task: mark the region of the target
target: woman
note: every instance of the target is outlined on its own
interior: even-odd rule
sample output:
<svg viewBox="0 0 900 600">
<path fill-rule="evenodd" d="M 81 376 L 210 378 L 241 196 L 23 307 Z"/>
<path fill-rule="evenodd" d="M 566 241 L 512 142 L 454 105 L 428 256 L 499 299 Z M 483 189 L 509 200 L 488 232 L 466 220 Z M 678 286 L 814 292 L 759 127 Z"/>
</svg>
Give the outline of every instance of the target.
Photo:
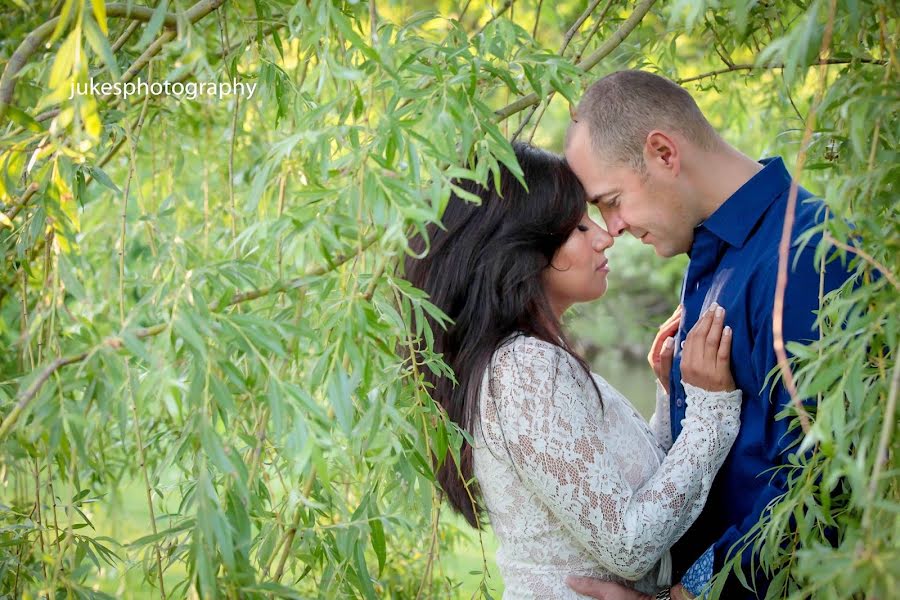
<svg viewBox="0 0 900 600">
<path fill-rule="evenodd" d="M 737 434 L 741 398 L 729 373 L 730 334 L 721 311 L 708 313 L 687 337 L 682 356 L 682 369 L 689 407 L 683 432 L 672 445 L 668 420 L 668 401 L 664 389 L 658 396 L 656 413 L 649 426 L 620 394 L 600 376 L 591 374 L 584 360 L 571 350 L 559 322 L 564 311 L 574 303 L 594 300 L 606 292 L 608 267 L 605 252 L 614 240 L 588 216 L 583 189 L 560 157 L 521 144 L 514 147 L 527 190 L 504 168 L 499 190 L 464 182 L 462 194 L 451 197 L 442 221 L 444 229 L 432 226 L 411 244 L 424 258 L 407 261 L 407 277 L 454 321 L 446 330 L 434 326 L 434 349 L 454 371 L 458 384 L 445 377 L 431 376 L 432 395 L 454 422 L 471 434 L 475 447 L 464 444 L 458 465 L 447 455 L 438 468 L 439 481 L 450 502 L 474 527 L 485 509 L 501 545 L 496 559 L 505 583 L 505 598 L 582 598 L 564 584 L 568 575 L 581 575 L 618 581 L 649 593 L 668 585 L 670 577 L 669 549 L 699 514 L 715 475 Z M 657 375 L 666 383 L 673 352 L 672 341 L 666 341 Z M 471 193 L 481 199 L 480 205 L 462 200 Z"/>
</svg>

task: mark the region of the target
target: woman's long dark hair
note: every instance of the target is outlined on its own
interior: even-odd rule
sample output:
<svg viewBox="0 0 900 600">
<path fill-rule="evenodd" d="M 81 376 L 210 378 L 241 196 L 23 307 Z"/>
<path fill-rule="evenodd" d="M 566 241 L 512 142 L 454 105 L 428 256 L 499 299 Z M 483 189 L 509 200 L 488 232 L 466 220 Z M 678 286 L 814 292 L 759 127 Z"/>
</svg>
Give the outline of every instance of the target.
<svg viewBox="0 0 900 600">
<path fill-rule="evenodd" d="M 434 335 L 433 349 L 456 374 L 457 386 L 448 378 L 426 373 L 432 396 L 453 422 L 470 433 L 478 417 L 480 384 L 491 357 L 501 342 L 517 331 L 565 349 L 589 373 L 585 360 L 571 351 L 543 288 L 541 273 L 550 266 L 552 258 L 584 216 L 587 207 L 583 187 L 561 157 L 524 144 L 513 145 L 528 190 L 502 165 L 498 191 L 491 180 L 486 187 L 467 181 L 456 182 L 458 186 L 481 199 L 480 205 L 452 194 L 442 219 L 443 228 L 433 224 L 409 242 L 412 250 L 420 256 L 431 242 L 426 257 L 406 259 L 406 279 L 429 294 L 431 301 L 454 321 L 445 329 L 428 319 Z M 473 469 L 472 448 L 464 441 L 458 466 L 450 455 L 439 457 L 438 480 L 451 504 L 474 527 L 478 527 L 478 493 L 472 481 Z"/>
</svg>

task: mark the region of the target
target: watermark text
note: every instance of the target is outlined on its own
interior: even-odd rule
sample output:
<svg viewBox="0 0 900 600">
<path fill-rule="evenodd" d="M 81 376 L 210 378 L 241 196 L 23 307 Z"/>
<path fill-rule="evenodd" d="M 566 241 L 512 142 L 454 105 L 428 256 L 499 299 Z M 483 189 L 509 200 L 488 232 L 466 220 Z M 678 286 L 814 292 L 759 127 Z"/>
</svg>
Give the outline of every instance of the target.
<svg viewBox="0 0 900 600">
<path fill-rule="evenodd" d="M 252 98 L 259 83 L 246 83 L 235 80 L 228 82 L 177 82 L 161 81 L 147 82 L 139 78 L 135 81 L 123 82 L 98 82 L 91 78 L 88 83 L 72 82 L 69 100 L 73 99 L 75 95 L 116 96 L 126 100 L 129 96 L 158 95 L 169 95 L 179 99 L 194 100 L 201 96 L 213 96 L 219 99 L 223 97 L 235 94 Z"/>
</svg>

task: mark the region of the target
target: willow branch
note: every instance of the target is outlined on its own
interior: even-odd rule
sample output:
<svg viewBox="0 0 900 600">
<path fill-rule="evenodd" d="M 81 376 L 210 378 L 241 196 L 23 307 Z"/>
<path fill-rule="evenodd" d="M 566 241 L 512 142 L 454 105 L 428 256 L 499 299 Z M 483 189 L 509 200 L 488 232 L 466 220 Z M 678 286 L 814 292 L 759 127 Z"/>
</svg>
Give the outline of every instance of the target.
<svg viewBox="0 0 900 600">
<path fill-rule="evenodd" d="M 176 30 L 167 30 L 161 35 L 136 59 L 122 76 L 118 83 L 126 83 L 132 80 L 150 61 L 154 57 L 158 54 L 168 42 L 174 39 L 177 34 Z M 109 101 L 115 94 L 112 92 L 100 98 L 103 101 Z"/>
<path fill-rule="evenodd" d="M 277 569 L 274 575 L 274 581 L 279 582 L 283 575 L 286 563 L 303 514 L 302 505 L 297 505 L 291 526 L 288 530 L 284 539 L 283 548 Z M 313 465 L 302 493 L 303 498 L 308 498 L 310 495 L 317 476 L 317 471 L 315 465 Z"/>
<path fill-rule="evenodd" d="M 18 395 L 11 411 L 0 424 L 0 441 L 5 439 L 24 411 L 33 400 L 51 375 L 63 367 L 83 361 L 104 347 L 119 349 L 124 344 L 120 336 L 112 336 L 104 339 L 92 349 L 66 357 L 60 357 L 45 366 L 34 381 Z M 367 250 L 379 237 L 373 234 L 365 242 L 359 250 L 338 257 L 326 265 L 321 265 L 309 270 L 302 276 L 258 290 L 234 294 L 230 300 L 223 305 L 214 304 L 210 310 L 215 311 L 278 292 L 297 288 L 307 283 L 309 279 L 326 274 L 356 257 L 359 252 Z M 160 334 L 168 328 L 168 323 L 160 323 L 152 326 L 134 329 L 131 333 L 136 339 L 142 339 Z"/>
<path fill-rule="evenodd" d="M 893 45 L 887 42 L 888 37 L 885 12 L 883 6 L 879 12 L 879 27 L 882 55 L 889 55 L 893 60 L 889 62 L 884 72 L 882 83 L 887 87 L 891 74 L 891 66 L 897 63 L 893 51 Z M 882 113 L 879 113 L 876 118 L 873 133 L 868 163 L 868 169 L 873 171 L 877 152 L 878 145 L 880 138 L 880 131 L 882 119 Z M 891 50 L 887 50 L 890 46 Z"/>
<path fill-rule="evenodd" d="M 543 0 L 539 0 L 538 5 L 535 12 L 535 18 L 532 31 L 532 38 L 536 39 L 538 29 L 541 15 L 541 11 L 543 2 Z"/>
<path fill-rule="evenodd" d="M 242 39 L 216 54 L 214 56 L 220 60 L 224 60 L 233 53 L 241 48 L 245 48 L 254 41 L 256 40 L 256 33 L 251 33 L 246 38 Z M 36 121 L 40 122 L 55 118 L 60 112 L 60 108 L 55 108 L 44 112 L 34 117 Z M 171 84 L 183 82 L 191 76 L 195 74 L 192 66 L 190 69 L 184 71 L 176 77 L 170 80 Z M 277 24 L 268 27 L 263 30 L 263 37 L 266 37 L 275 31 L 286 25 L 282 24 Z M 157 98 L 165 96 L 165 92 L 151 96 Z M 121 140 L 116 146 L 111 154 L 115 153 L 121 144 Z"/>
<path fill-rule="evenodd" d="M 581 69 L 586 72 L 591 69 L 618 47 L 637 26 L 657 0 L 644 0 L 637 4 L 634 10 L 627 20 L 623 22 L 620 26 L 605 43 L 593 53 L 578 64 Z"/>
<path fill-rule="evenodd" d="M 787 356 L 783 334 L 783 320 L 784 302 L 788 279 L 788 264 L 800 179 L 807 157 L 807 149 L 814 131 L 817 109 L 824 95 L 827 79 L 827 62 L 820 62 L 821 79 L 809 111 L 793 177 L 790 185 L 781 239 L 779 245 L 779 257 L 773 308 L 772 328 L 774 349 L 784 385 L 790 396 L 793 405 L 798 414 L 804 435 L 811 429 L 809 416 L 799 397 L 795 381 Z M 823 55 L 830 46 L 832 37 L 837 0 L 830 0 L 829 16 L 823 36 L 819 54 Z"/>
<path fill-rule="evenodd" d="M 750 64 L 733 64 L 727 67 L 704 73 L 699 75 L 676 80 L 676 83 L 681 84 L 702 80 L 722 74 L 740 71 L 747 71 L 763 69 L 783 69 L 786 65 L 779 63 L 758 65 Z M 868 58 L 836 59 L 825 59 L 813 62 L 810 66 L 819 66 L 836 65 L 856 63 L 869 64 L 885 65 L 887 61 L 878 59 Z"/>
<path fill-rule="evenodd" d="M 875 504 L 875 498 L 882 475 L 883 468 L 888 459 L 889 454 L 888 447 L 891 440 L 896 420 L 894 416 L 896 411 L 898 395 L 898 386 L 900 386 L 900 348 L 895 348 L 894 353 L 897 358 L 894 366 L 884 418 L 875 455 L 873 472 L 868 484 L 867 497 L 862 522 L 864 528 L 868 529 L 871 525 L 872 510 Z"/>
<path fill-rule="evenodd" d="M 734 62 L 730 57 L 725 45 L 719 36 L 716 29 L 709 19 L 708 15 L 705 17 L 706 23 L 714 38 L 713 48 L 724 64 L 730 67 L 734 67 Z"/>
<path fill-rule="evenodd" d="M 563 55 L 568 46 L 575 35 L 600 2 L 602 0 L 593 0 L 568 30 L 565 35 L 564 39 L 558 52 L 559 55 Z"/>
<path fill-rule="evenodd" d="M 866 252 L 860 249 L 839 241 L 828 234 L 825 234 L 824 239 L 834 246 L 846 252 L 854 254 L 858 256 L 877 270 L 885 277 L 898 292 L 900 292 L 900 283 L 895 276 L 886 266 L 879 262 Z"/>
<path fill-rule="evenodd" d="M 6 216 L 11 222 L 25 206 L 32 196 L 37 192 L 39 185 L 37 182 L 32 182 L 23 193 L 19 200 L 13 203 L 12 207 Z"/>
<path fill-rule="evenodd" d="M 340 256 L 328 265 L 321 265 L 308 271 L 303 275 L 284 282 L 280 282 L 268 287 L 236 294 L 221 308 L 223 308 L 280 292 L 298 288 L 302 286 L 311 278 L 321 276 L 343 264 L 369 249 L 378 238 L 371 235 L 356 252 Z M 213 305 L 210 310 L 215 311 L 220 309 L 219 305 Z"/>
<path fill-rule="evenodd" d="M 0 427 L 0 440 L 4 439 L 28 405 L 33 399 L 43 385 L 52 374 L 62 367 L 82 361 L 89 355 L 89 352 L 83 352 L 79 354 L 66 357 L 59 357 L 46 366 L 28 388 L 21 393 L 19 398 L 8 415 L 4 419 Z"/>
<path fill-rule="evenodd" d="M 510 8 L 515 0 L 506 0 L 503 6 L 495 13 L 492 16 L 477 32 L 475 35 L 476 36 L 480 34 L 492 23 Z"/>
<path fill-rule="evenodd" d="M 593 53 L 575 65 L 583 73 L 587 73 L 595 66 L 618 47 L 636 27 L 654 4 L 657 0 L 642 0 L 637 5 L 632 13 L 609 38 L 604 44 Z M 497 120 L 501 121 L 540 102 L 541 98 L 535 93 L 532 93 L 496 111 Z"/>
<path fill-rule="evenodd" d="M 0 121 L 4 117 L 7 107 L 11 104 L 19 73 L 31 57 L 51 35 L 59 21 L 59 16 L 46 22 L 31 32 L 19 46 L 10 58 L 0 80 Z M 126 18 L 139 21 L 148 22 L 151 18 L 154 11 L 148 7 L 136 6 L 128 4 L 112 3 L 106 6 L 107 18 Z M 189 23 L 194 23 L 222 4 L 226 0 L 200 0 L 185 12 L 185 16 Z M 177 14 L 167 13 L 163 22 L 168 31 L 174 31 L 177 25 Z"/>
<path fill-rule="evenodd" d="M 574 58 L 574 62 L 577 64 L 581 59 L 584 53 L 591 41 L 596 35 L 608 12 L 611 7 L 613 0 L 608 0 L 600 14 L 596 19 L 594 24 L 591 30 L 586 37 L 580 49 Z"/>
<path fill-rule="evenodd" d="M 121 49 L 139 25 L 141 21 L 133 20 L 111 46 L 111 53 L 114 54 Z"/>
<path fill-rule="evenodd" d="M 551 90 L 545 101 L 537 103 L 531 107 L 530 111 L 520 124 L 512 138 L 514 142 L 524 130 L 540 106 L 541 111 L 534 125 L 529 143 L 533 138 L 540 122 L 557 90 Z M 566 33 L 564 40 L 557 53 L 562 56 L 576 33 L 596 8 L 601 0 L 593 0 L 586 10 L 576 20 Z M 581 50 L 573 61 L 577 63 L 580 59 L 584 49 L 598 30 L 605 15 L 611 4 L 612 0 L 607 0 L 605 7 L 596 21 Z"/>
<path fill-rule="evenodd" d="M 461 23 L 468 9 L 471 2 L 471 0 L 466 0 L 466 2 L 457 18 L 457 19 Z"/>
</svg>

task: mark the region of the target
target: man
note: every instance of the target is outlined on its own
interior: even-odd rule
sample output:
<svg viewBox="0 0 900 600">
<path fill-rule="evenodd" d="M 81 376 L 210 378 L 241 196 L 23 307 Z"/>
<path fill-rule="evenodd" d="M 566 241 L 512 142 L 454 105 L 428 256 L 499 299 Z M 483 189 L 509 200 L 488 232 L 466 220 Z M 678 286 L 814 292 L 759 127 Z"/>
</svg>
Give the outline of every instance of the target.
<svg viewBox="0 0 900 600">
<path fill-rule="evenodd" d="M 780 157 L 757 162 L 726 143 L 708 122 L 688 92 L 667 79 L 640 71 L 621 71 L 605 77 L 590 87 L 579 105 L 567 139 L 566 158 L 586 190 L 590 202 L 597 204 L 612 236 L 631 233 L 666 258 L 686 252 L 691 259 L 681 288 L 683 311 L 675 342 L 676 353 L 670 375 L 670 408 L 673 439 L 679 435 L 686 408 L 680 372 L 680 342 L 713 301 L 724 307 L 733 331 L 732 363 L 736 382 L 744 397 L 741 431 L 715 481 L 702 515 L 671 551 L 675 586 L 658 597 L 687 598 L 698 596 L 715 573 L 744 546 L 733 547 L 760 519 L 768 503 L 786 491 L 786 473 L 772 468 L 787 463 L 797 431 L 788 432 L 790 420 L 775 417 L 792 400 L 779 379 L 774 385 L 767 376 L 776 366 L 772 321 L 780 240 L 791 179 Z M 820 275 L 813 260 L 819 234 L 803 245 L 797 243 L 798 235 L 824 219 L 823 205 L 801 188 L 798 195 L 783 319 L 784 341 L 808 342 L 817 336 L 814 311 L 818 309 Z M 768 584 L 749 548 L 741 554 L 741 567 L 755 591 L 744 588 L 732 574 L 721 597 L 730 599 L 763 596 Z M 624 588 L 589 579 L 572 582 L 576 591 L 599 598 L 636 597 L 623 595 Z M 824 273 L 825 293 L 843 284 L 850 275 L 842 265 L 831 262 Z"/>
</svg>

